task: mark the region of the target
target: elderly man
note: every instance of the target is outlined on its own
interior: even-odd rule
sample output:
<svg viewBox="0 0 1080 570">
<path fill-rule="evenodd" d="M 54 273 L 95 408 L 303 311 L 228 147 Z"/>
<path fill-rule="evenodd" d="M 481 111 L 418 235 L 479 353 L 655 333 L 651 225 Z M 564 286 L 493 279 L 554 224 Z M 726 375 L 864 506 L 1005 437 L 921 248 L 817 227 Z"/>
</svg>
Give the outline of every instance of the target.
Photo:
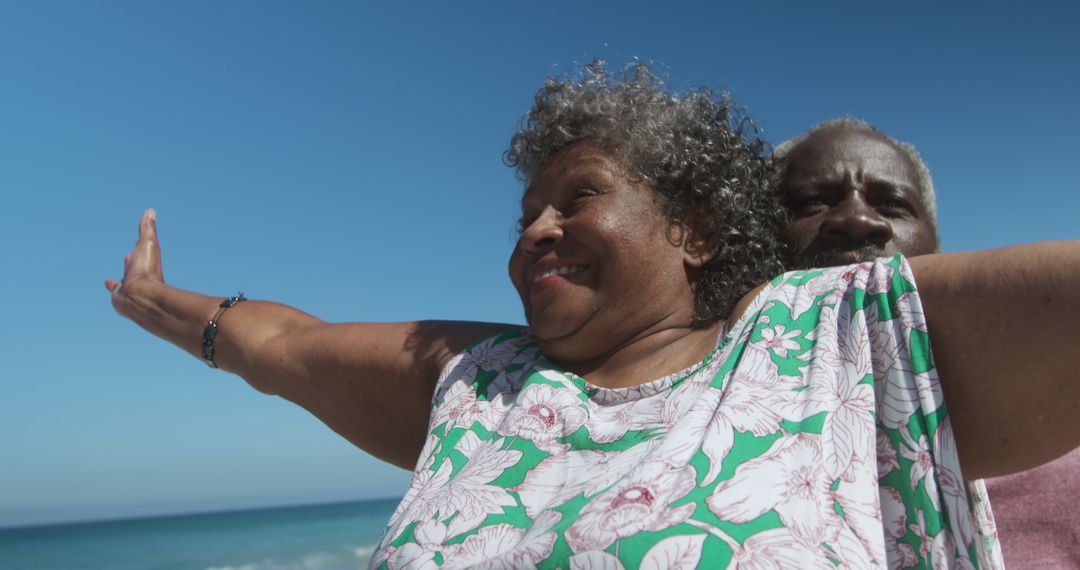
<svg viewBox="0 0 1080 570">
<path fill-rule="evenodd" d="M 803 267 L 846 264 L 900 252 L 910 257 L 939 251 L 935 197 L 929 170 L 912 145 L 894 140 L 863 121 L 849 117 L 822 122 L 806 133 L 777 146 L 775 154 L 782 167 L 781 200 L 793 213 L 784 235 L 793 247 L 796 264 Z M 1032 471 L 988 480 L 986 484 L 994 510 L 1000 542 L 1006 563 L 1013 568 L 1080 568 L 1080 504 L 1074 492 L 1080 485 L 1080 449 Z"/>
</svg>

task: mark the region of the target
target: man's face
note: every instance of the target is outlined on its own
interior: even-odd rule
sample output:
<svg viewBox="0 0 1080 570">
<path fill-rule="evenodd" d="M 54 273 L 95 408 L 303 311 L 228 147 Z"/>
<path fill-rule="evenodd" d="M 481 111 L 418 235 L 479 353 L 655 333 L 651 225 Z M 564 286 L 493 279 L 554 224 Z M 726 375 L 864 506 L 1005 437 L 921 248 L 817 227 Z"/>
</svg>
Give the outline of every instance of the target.
<svg viewBox="0 0 1080 570">
<path fill-rule="evenodd" d="M 851 264 L 900 252 L 907 256 L 933 253 L 937 248 L 936 230 L 924 205 L 918 184 L 917 168 L 906 155 L 881 135 L 839 127 L 824 129 L 809 136 L 788 153 L 788 166 L 781 187 L 781 200 L 794 214 L 785 231 L 785 237 L 794 248 L 797 262 L 806 268 Z"/>
</svg>

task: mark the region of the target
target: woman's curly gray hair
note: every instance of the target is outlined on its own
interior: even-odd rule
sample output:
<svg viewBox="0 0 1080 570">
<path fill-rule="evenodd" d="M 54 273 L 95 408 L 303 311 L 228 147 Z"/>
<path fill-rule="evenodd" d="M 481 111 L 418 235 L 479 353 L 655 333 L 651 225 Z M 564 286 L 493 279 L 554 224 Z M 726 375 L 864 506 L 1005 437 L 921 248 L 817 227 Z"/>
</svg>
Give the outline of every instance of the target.
<svg viewBox="0 0 1080 570">
<path fill-rule="evenodd" d="M 548 77 L 512 140 L 504 159 L 528 183 L 546 161 L 562 149 L 585 140 L 604 149 L 634 176 L 639 176 L 652 187 L 662 208 L 673 222 L 686 225 L 715 253 L 696 281 L 694 327 L 702 327 L 729 316 L 738 300 L 755 286 L 783 272 L 784 246 L 779 237 L 785 215 L 773 191 L 774 179 L 766 145 L 753 122 L 736 107 L 726 92 L 718 96 L 705 87 L 678 94 L 670 89 L 644 64 L 634 64 L 620 73 L 609 72 L 602 61 L 596 61 L 564 79 Z"/>
</svg>

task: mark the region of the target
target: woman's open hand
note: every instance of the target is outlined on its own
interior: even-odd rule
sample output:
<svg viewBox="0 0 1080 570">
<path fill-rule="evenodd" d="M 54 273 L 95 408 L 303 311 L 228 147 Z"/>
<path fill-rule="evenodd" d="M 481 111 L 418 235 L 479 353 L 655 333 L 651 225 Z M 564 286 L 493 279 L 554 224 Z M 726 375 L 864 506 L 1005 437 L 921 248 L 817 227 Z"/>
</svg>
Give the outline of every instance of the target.
<svg viewBox="0 0 1080 570">
<path fill-rule="evenodd" d="M 223 296 L 208 296 L 173 287 L 164 282 L 154 210 L 148 209 L 141 217 L 135 250 L 124 257 L 123 280 L 105 279 L 114 309 L 153 335 L 170 342 L 198 359 L 203 359 L 203 335 L 209 320 L 217 313 L 220 326 L 214 339 L 214 360 L 221 369 L 239 375 L 260 392 L 279 395 L 307 409 L 334 430 L 368 453 L 411 470 L 424 444 L 430 412 L 430 400 L 439 374 L 452 357 L 474 343 L 516 327 L 498 324 L 453 322 L 357 323 L 332 324 L 282 304 L 255 300 L 242 303 L 219 315 Z"/>
<path fill-rule="evenodd" d="M 156 212 L 152 209 L 147 209 L 142 215 L 139 225 L 139 234 L 133 251 L 124 256 L 124 271 L 122 280 L 109 278 L 105 279 L 105 287 L 110 291 L 113 307 L 121 315 L 131 318 L 137 302 L 135 294 L 141 286 L 164 283 L 161 261 L 161 256 L 156 227 Z"/>
</svg>

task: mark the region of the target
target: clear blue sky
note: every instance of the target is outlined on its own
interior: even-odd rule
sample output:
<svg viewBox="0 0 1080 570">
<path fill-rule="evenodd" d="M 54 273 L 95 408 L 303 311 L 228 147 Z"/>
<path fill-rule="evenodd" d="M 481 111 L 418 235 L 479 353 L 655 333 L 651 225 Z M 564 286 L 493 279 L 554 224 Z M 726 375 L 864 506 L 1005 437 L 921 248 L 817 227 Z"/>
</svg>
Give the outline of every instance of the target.
<svg viewBox="0 0 1080 570">
<path fill-rule="evenodd" d="M 118 276 L 144 207 L 158 209 L 167 280 L 186 289 L 284 301 L 331 320 L 471 319 L 521 322 L 521 311 L 505 274 L 520 185 L 500 160 L 512 130 L 546 73 L 601 56 L 619 66 L 635 58 L 655 62 L 675 87 L 728 86 L 776 143 L 825 118 L 852 113 L 919 147 L 935 174 L 946 251 L 1078 236 L 1080 131 L 1080 12 L 1075 3 L 926 3 L 756 2 L 753 7 L 619 2 L 301 2 L 245 1 L 73 2 L 0 0 L 0 241 L 4 261 L 0 292 L 0 525 L 400 495 L 409 475 L 367 457 L 300 410 L 198 362 L 113 314 L 101 280 Z"/>
</svg>

